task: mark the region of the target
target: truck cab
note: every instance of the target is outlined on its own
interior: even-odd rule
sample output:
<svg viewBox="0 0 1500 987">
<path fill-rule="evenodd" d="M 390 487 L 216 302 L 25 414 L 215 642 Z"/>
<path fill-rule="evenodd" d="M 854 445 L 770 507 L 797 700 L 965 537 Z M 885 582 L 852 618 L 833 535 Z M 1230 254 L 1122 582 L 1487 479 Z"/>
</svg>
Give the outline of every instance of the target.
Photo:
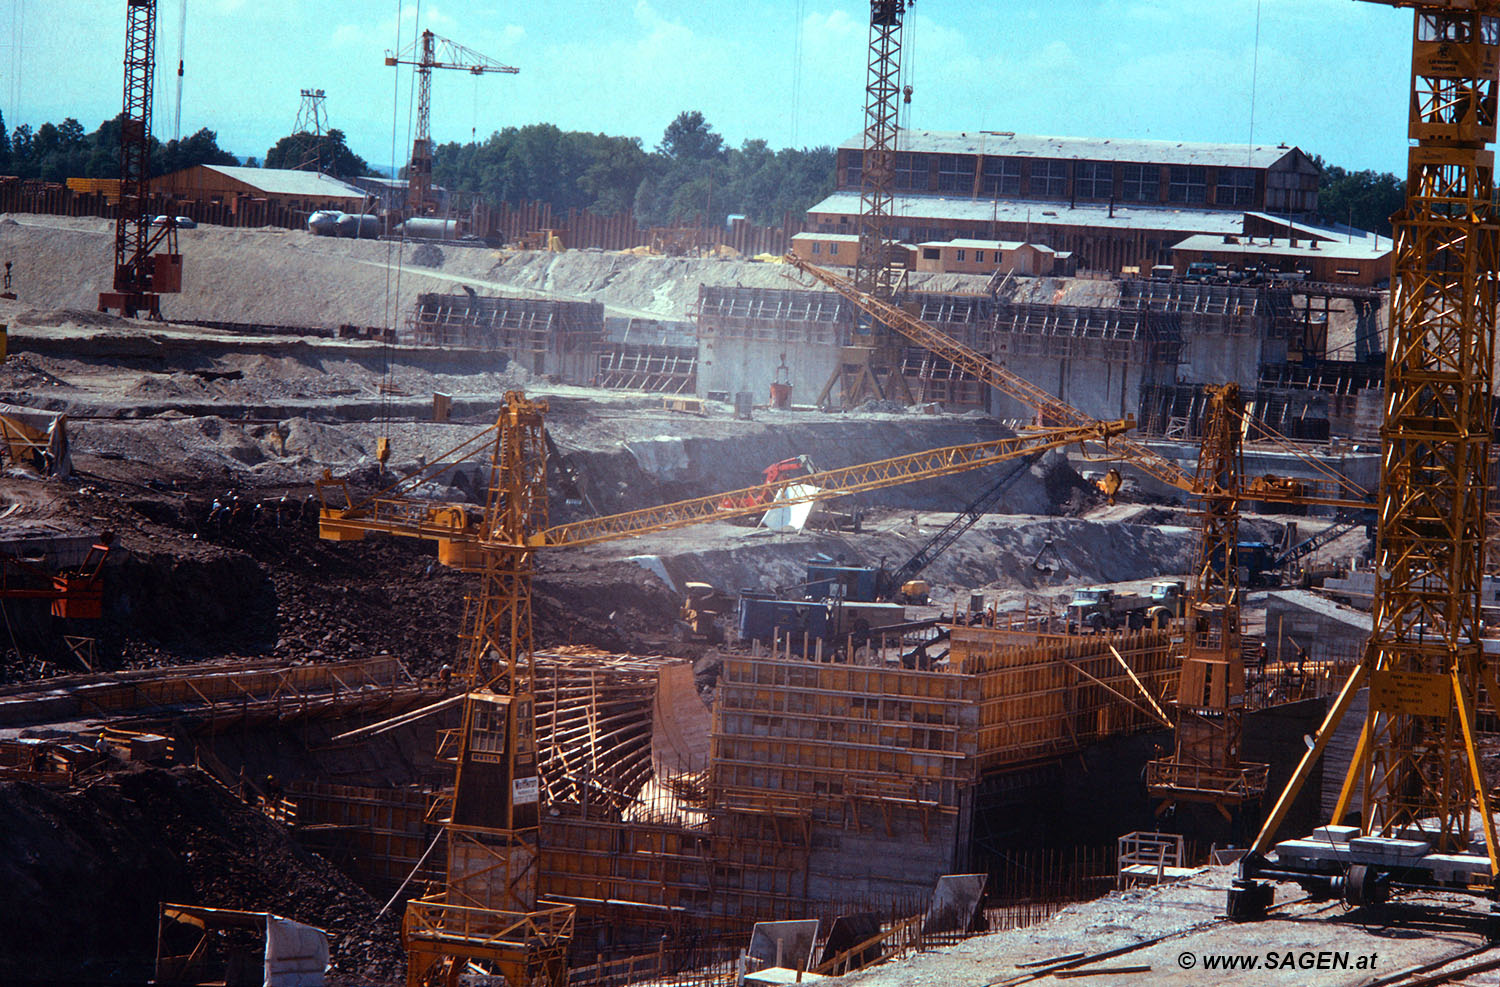
<svg viewBox="0 0 1500 987">
<path fill-rule="evenodd" d="M 1185 583 L 1177 580 L 1159 580 L 1152 584 L 1150 590 L 1150 606 L 1147 612 L 1148 622 L 1157 627 L 1165 626 L 1166 619 L 1178 619 L 1184 616 L 1187 596 Z"/>
<path fill-rule="evenodd" d="M 1114 624 L 1114 591 L 1106 588 L 1081 588 L 1074 591 L 1074 595 L 1066 610 L 1067 625 L 1070 633 L 1076 633 L 1083 630 L 1100 631 Z"/>
</svg>

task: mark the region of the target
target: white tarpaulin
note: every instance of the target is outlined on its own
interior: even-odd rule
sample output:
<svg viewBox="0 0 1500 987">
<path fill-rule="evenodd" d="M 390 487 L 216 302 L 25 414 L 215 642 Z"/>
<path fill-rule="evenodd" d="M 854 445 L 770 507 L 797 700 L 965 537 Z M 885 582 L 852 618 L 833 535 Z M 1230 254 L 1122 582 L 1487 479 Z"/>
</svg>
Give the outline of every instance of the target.
<svg viewBox="0 0 1500 987">
<path fill-rule="evenodd" d="M 268 914 L 266 918 L 266 931 L 264 987 L 323 987 L 325 972 L 329 965 L 329 943 L 325 933 L 314 927 Z"/>
<path fill-rule="evenodd" d="M 809 499 L 801 502 L 772 508 L 766 512 L 761 522 L 764 527 L 774 531 L 799 531 L 803 529 L 816 505 L 816 500 Z M 790 498 L 807 497 L 814 497 L 821 492 L 820 488 L 809 484 L 794 484 L 777 491 L 776 501 L 783 501 Z"/>
<path fill-rule="evenodd" d="M 4 448 L 4 454 L 13 464 L 32 469 L 43 475 L 68 476 L 72 469 L 66 429 L 66 415 L 9 404 L 0 403 L 0 442 Z"/>
</svg>

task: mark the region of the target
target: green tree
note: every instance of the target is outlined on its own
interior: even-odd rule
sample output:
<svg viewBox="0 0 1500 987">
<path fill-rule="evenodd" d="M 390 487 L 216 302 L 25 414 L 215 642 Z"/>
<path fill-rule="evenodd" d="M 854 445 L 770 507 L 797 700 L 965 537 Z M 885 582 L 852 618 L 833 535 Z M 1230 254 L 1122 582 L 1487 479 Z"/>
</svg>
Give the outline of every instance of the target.
<svg viewBox="0 0 1500 987">
<path fill-rule="evenodd" d="M 674 161 L 699 162 L 724 157 L 723 138 L 714 132 L 700 111 L 682 111 L 664 131 L 663 138 L 657 149 L 659 153 Z"/>
<path fill-rule="evenodd" d="M 305 131 L 283 137 L 266 153 L 264 167 L 300 170 L 320 170 L 340 178 L 362 177 L 372 173 L 367 163 L 347 147 L 345 136 L 341 130 L 333 128 L 321 137 Z"/>
<path fill-rule="evenodd" d="M 1319 215 L 1325 222 L 1344 223 L 1385 236 L 1392 235 L 1390 218 L 1405 205 L 1405 183 L 1395 175 L 1367 170 L 1351 172 L 1334 165 L 1326 165 L 1319 156 L 1313 160 L 1321 169 L 1319 184 Z"/>
<path fill-rule="evenodd" d="M 8 172 L 11 166 L 11 144 L 9 135 L 4 122 L 3 113 L 0 113 L 0 173 Z"/>
<path fill-rule="evenodd" d="M 208 128 L 203 128 L 186 139 L 169 141 L 161 153 L 159 173 L 168 173 L 200 165 L 220 165 L 233 166 L 238 164 L 238 157 L 218 147 L 216 133 Z"/>
</svg>

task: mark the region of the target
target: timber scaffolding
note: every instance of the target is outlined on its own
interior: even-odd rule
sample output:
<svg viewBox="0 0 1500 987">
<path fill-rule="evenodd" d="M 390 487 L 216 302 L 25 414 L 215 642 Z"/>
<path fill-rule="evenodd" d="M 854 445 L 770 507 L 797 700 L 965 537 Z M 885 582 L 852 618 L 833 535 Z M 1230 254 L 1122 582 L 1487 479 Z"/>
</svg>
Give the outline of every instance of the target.
<svg viewBox="0 0 1500 987">
<path fill-rule="evenodd" d="M 603 388 L 637 390 L 667 394 L 696 394 L 698 378 L 698 346 L 692 323 L 635 318 L 605 320 L 606 337 L 595 344 L 593 384 Z"/>
<path fill-rule="evenodd" d="M 576 362 L 581 368 L 604 331 L 603 305 L 597 302 L 565 301 L 542 298 L 477 296 L 464 293 L 420 293 L 398 341 L 421 346 L 462 347 L 503 352 L 535 373 L 556 373 Z"/>
<path fill-rule="evenodd" d="M 929 669 L 827 662 L 794 654 L 724 654 L 717 682 L 695 681 L 690 663 L 668 658 L 620 658 L 577 650 L 537 655 L 538 704 L 535 718 L 545 806 L 540 832 L 540 892 L 544 899 L 578 906 L 584 927 L 687 930 L 739 930 L 758 920 L 829 915 L 853 902 L 887 903 L 928 893 L 938 876 L 990 863 L 970 853 L 975 789 L 982 781 L 1066 758 L 1098 742 L 1160 728 L 1158 710 L 1175 688 L 1176 667 L 1165 631 L 1069 637 L 1002 622 L 1002 626 L 952 628 L 949 655 Z M 437 797 L 428 822 L 447 814 L 447 796 Z"/>
<path fill-rule="evenodd" d="M 861 652 L 868 662 L 889 655 L 882 664 L 842 664 L 794 654 L 725 654 L 716 682 L 679 658 L 610 656 L 575 647 L 537 655 L 537 743 L 546 811 L 541 815 L 539 891 L 544 900 L 578 906 L 580 926 L 625 949 L 625 930 L 670 930 L 674 937 L 745 930 L 755 921 L 905 908 L 930 893 L 937 876 L 974 869 L 994 871 L 993 891 L 1016 902 L 1037 894 L 1006 863 L 1026 844 L 980 846 L 974 831 L 995 828 L 975 815 L 978 789 L 1060 762 L 1099 742 L 1161 728 L 1154 710 L 1174 691 L 1177 668 L 1164 630 L 1084 637 L 1046 633 L 1022 620 L 997 619 L 994 626 L 952 627 L 949 655 L 927 670 L 900 665 L 901 646 Z M 440 821 L 451 809 L 451 793 L 298 783 L 275 806 L 276 816 L 312 847 L 337 848 L 356 876 L 378 893 L 390 893 L 409 872 L 421 879 L 444 872 Z M 1075 876 L 1088 881 L 1113 870 L 1101 864 Z"/>
<path fill-rule="evenodd" d="M 398 660 L 390 657 L 318 664 L 288 665 L 282 662 L 216 662 L 193 666 L 68 676 L 0 688 L 0 729 L 50 723 L 108 722 L 111 726 L 140 728 L 171 726 L 192 733 L 212 733 L 258 723 L 283 723 L 395 712 L 429 701 L 438 691 L 433 686 L 412 680 Z"/>
</svg>

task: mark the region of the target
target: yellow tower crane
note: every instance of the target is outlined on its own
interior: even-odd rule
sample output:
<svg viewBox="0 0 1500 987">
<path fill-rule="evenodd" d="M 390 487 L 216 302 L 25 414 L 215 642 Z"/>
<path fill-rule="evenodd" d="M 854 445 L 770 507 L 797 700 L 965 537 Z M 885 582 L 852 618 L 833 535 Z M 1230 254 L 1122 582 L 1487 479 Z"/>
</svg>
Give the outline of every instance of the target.
<svg viewBox="0 0 1500 987">
<path fill-rule="evenodd" d="M 1500 694 L 1482 636 L 1482 572 L 1492 431 L 1493 363 L 1500 245 L 1493 192 L 1500 36 L 1500 3 L 1495 0 L 1369 0 L 1414 11 L 1406 206 L 1395 218 L 1391 313 L 1387 357 L 1372 632 L 1363 656 L 1259 834 L 1228 901 L 1231 917 L 1258 918 L 1270 901 L 1273 887 L 1261 879 L 1287 879 L 1361 903 L 1377 903 L 1399 886 L 1444 887 L 1493 896 L 1500 868 L 1493 809 L 1476 742 L 1476 711 L 1481 689 L 1495 702 Z M 1369 699 L 1354 754 L 1329 824 L 1308 838 L 1276 841 L 1291 805 L 1361 689 L 1367 685 Z"/>
<path fill-rule="evenodd" d="M 483 969 L 504 975 L 509 983 L 563 987 L 574 920 L 573 906 L 548 904 L 538 898 L 540 782 L 534 719 L 536 683 L 533 664 L 532 571 L 538 549 L 585 545 L 762 512 L 767 485 L 684 500 L 662 506 L 554 526 L 547 525 L 545 402 L 508 393 L 497 423 L 376 497 L 354 502 L 344 481 L 326 476 L 319 484 L 321 537 L 348 542 L 377 532 L 436 541 L 440 562 L 479 575 L 480 585 L 469 605 L 464 632 L 469 654 L 462 675 L 466 687 L 461 726 L 449 751 L 457 766 L 453 794 L 437 810 L 448 839 L 447 877 L 441 893 L 409 902 L 403 923 L 410 987 L 446 984 L 461 970 Z M 947 447 L 799 477 L 768 485 L 780 503 L 797 503 L 960 473 L 1083 441 L 1106 442 L 1120 436 L 1134 423 L 1126 420 L 1033 431 L 990 441 Z M 408 492 L 474 456 L 488 456 L 489 496 L 484 509 L 413 499 Z"/>
</svg>

